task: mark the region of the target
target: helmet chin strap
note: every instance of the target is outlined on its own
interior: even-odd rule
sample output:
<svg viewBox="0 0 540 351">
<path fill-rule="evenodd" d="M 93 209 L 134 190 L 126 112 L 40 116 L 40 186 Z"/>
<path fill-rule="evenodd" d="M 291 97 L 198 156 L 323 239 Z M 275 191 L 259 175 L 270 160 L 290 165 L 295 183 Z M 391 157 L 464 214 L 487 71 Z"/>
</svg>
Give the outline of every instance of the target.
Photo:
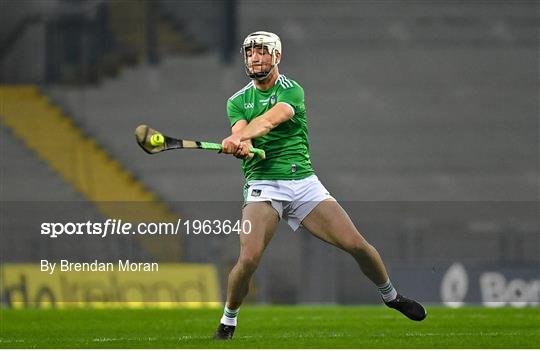
<svg viewBox="0 0 540 351">
<path fill-rule="evenodd" d="M 247 65 L 245 66 L 247 75 L 252 79 L 256 80 L 259 82 L 263 81 L 268 78 L 268 76 L 272 73 L 279 62 L 275 62 L 277 59 L 274 52 L 272 60 L 273 62 L 269 71 L 265 72 L 257 72 L 251 73 L 248 68 Z"/>
<path fill-rule="evenodd" d="M 252 73 L 248 72 L 248 76 L 252 79 L 256 80 L 260 82 L 265 80 L 274 70 L 277 65 L 275 64 L 273 64 L 268 72 L 262 72 Z"/>
</svg>

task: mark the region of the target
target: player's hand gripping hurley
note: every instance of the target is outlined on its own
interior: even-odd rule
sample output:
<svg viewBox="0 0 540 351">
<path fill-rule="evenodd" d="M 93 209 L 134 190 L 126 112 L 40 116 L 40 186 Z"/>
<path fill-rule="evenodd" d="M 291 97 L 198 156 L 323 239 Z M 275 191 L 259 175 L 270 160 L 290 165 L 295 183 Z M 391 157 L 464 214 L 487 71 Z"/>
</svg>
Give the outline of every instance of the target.
<svg viewBox="0 0 540 351">
<path fill-rule="evenodd" d="M 166 136 L 156 130 L 145 125 L 140 125 L 135 129 L 135 134 L 137 142 L 146 153 L 153 154 L 164 151 L 176 149 L 200 149 L 220 151 L 222 150 L 222 144 L 200 141 L 195 141 L 178 139 Z M 249 151 L 261 159 L 265 158 L 265 150 L 251 147 Z"/>
</svg>

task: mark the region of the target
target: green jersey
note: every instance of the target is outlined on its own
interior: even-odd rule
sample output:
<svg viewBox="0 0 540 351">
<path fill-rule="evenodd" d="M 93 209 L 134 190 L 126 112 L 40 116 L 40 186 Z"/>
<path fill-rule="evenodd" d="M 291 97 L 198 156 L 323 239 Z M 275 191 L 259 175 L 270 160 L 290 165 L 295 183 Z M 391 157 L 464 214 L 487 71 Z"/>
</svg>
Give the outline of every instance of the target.
<svg viewBox="0 0 540 351">
<path fill-rule="evenodd" d="M 296 82 L 280 74 L 273 87 L 265 91 L 258 90 L 252 81 L 228 99 L 227 104 L 227 113 L 232 127 L 238 120 L 244 120 L 248 122 L 261 115 L 280 102 L 290 105 L 294 111 L 293 117 L 277 126 L 264 136 L 252 139 L 252 146 L 266 150 L 266 159 L 262 160 L 257 158 L 242 160 L 242 167 L 246 180 L 289 180 L 306 178 L 314 173 L 311 163 L 309 153 L 308 136 L 305 105 L 303 88 Z"/>
</svg>

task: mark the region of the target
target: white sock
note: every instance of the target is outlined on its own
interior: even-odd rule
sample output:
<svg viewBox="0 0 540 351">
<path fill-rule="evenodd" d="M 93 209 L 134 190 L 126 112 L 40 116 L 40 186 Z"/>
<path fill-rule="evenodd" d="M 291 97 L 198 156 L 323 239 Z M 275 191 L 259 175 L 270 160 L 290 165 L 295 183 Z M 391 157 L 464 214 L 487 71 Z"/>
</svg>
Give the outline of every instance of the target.
<svg viewBox="0 0 540 351">
<path fill-rule="evenodd" d="M 388 281 L 380 285 L 377 285 L 378 289 L 381 294 L 384 301 L 387 302 L 394 300 L 397 296 L 397 292 L 390 281 L 389 279 Z"/>
<path fill-rule="evenodd" d="M 223 315 L 220 321 L 220 323 L 230 326 L 236 326 L 237 324 L 237 316 L 239 312 L 239 308 L 237 309 L 230 309 L 225 306 Z"/>
</svg>

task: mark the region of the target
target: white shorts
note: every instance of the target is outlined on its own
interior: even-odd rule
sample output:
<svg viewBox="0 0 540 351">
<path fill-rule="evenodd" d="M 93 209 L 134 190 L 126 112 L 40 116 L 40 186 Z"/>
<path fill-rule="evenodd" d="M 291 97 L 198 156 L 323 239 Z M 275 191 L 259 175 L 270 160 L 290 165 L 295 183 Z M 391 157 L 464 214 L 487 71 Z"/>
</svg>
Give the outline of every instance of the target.
<svg viewBox="0 0 540 351">
<path fill-rule="evenodd" d="M 291 228 L 295 231 L 297 230 L 306 216 L 316 207 L 318 203 L 326 199 L 333 198 L 319 180 L 316 175 L 312 175 L 306 178 L 298 180 L 257 180 L 249 181 L 246 186 L 245 201 L 245 205 L 254 202 L 269 202 L 273 208 L 277 211 L 279 217 L 285 219 Z"/>
</svg>

